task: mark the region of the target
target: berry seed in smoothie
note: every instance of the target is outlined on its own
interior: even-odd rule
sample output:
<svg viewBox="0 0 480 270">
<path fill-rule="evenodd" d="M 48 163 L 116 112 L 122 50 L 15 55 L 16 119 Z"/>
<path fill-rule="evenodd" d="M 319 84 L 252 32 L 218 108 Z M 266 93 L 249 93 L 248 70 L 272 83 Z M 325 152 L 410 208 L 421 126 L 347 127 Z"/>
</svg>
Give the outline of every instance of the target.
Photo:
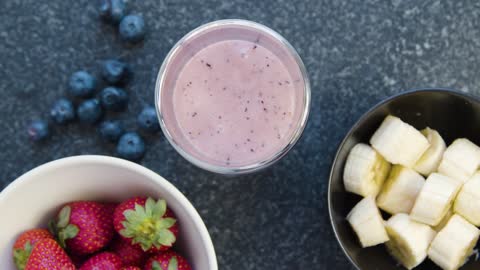
<svg viewBox="0 0 480 270">
<path fill-rule="evenodd" d="M 182 151 L 205 163 L 220 167 L 235 168 L 254 165 L 266 162 L 280 153 L 290 145 L 294 136 L 298 136 L 299 129 L 306 119 L 306 80 L 296 58 L 285 44 L 257 28 L 227 24 L 222 25 L 186 40 L 180 43 L 177 49 L 173 51 L 166 65 L 162 80 L 163 84 L 158 102 L 164 126 L 174 145 L 178 145 Z"/>
</svg>

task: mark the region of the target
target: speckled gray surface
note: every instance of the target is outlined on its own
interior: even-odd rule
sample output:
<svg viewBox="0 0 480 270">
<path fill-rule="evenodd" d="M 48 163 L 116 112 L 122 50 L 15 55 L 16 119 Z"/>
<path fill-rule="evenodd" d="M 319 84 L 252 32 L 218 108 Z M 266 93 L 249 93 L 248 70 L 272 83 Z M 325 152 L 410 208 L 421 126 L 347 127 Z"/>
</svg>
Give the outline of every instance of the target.
<svg viewBox="0 0 480 270">
<path fill-rule="evenodd" d="M 0 4 L 0 162 L 0 189 L 21 174 L 45 162 L 67 156 L 83 154 L 112 154 L 112 149 L 101 144 L 93 129 L 74 125 L 55 129 L 55 135 L 46 143 L 37 145 L 27 142 L 23 126 L 31 119 L 46 114 L 52 101 L 66 94 L 66 80 L 72 71 L 82 68 L 96 71 L 100 59 L 120 56 L 135 67 L 136 79 L 128 88 L 131 98 L 129 113 L 118 117 L 126 120 L 130 128 L 134 128 L 134 116 L 144 104 L 153 102 L 155 77 L 162 60 L 175 41 L 191 29 L 203 23 L 222 18 L 244 18 L 264 23 L 284 35 L 298 50 L 305 62 L 311 79 L 313 95 L 311 117 L 303 138 L 286 157 L 272 168 L 259 174 L 230 179 L 203 172 L 181 159 L 162 136 L 149 137 L 149 150 L 142 164 L 169 179 L 192 201 L 206 222 L 217 250 L 220 269 L 352 269 L 335 240 L 328 220 L 326 195 L 329 167 L 338 144 L 349 128 L 364 111 L 387 96 L 409 88 L 444 86 L 480 95 L 480 2 L 472 0 L 460 1 L 301 0 L 224 1 L 218 0 L 153 0 L 131 1 L 132 10 L 145 16 L 149 30 L 146 42 L 130 48 L 120 42 L 113 28 L 104 25 L 97 18 L 95 1 L 87 0 L 70 1 L 2 0 Z"/>
</svg>

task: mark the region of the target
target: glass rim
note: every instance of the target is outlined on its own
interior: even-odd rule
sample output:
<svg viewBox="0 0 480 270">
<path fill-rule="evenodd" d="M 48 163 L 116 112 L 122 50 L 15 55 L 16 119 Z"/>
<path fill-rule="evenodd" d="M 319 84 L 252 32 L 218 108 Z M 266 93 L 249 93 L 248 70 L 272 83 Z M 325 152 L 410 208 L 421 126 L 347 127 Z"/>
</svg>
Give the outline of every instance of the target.
<svg viewBox="0 0 480 270">
<path fill-rule="evenodd" d="M 311 88 L 306 68 L 298 53 L 295 49 L 285 38 L 275 31 L 265 25 L 251 21 L 240 19 L 227 19 L 210 22 L 202 25 L 194 29 L 181 38 L 172 48 L 164 59 L 157 76 L 155 87 L 155 105 L 160 126 L 164 135 L 176 151 L 185 159 L 199 168 L 212 172 L 225 175 L 238 175 L 250 173 L 261 170 L 270 166 L 280 160 L 299 140 L 306 126 L 310 111 L 311 101 Z M 184 150 L 183 147 L 176 143 L 169 131 L 166 125 L 164 117 L 162 113 L 161 94 L 166 74 L 168 63 L 170 63 L 178 49 L 184 42 L 197 35 L 202 34 L 203 31 L 229 25 L 234 26 L 243 26 L 259 30 L 265 33 L 281 43 L 288 51 L 294 59 L 300 70 L 304 82 L 303 105 L 303 110 L 292 135 L 287 144 L 273 155 L 266 159 L 249 165 L 228 167 L 216 165 L 201 160 Z"/>
</svg>

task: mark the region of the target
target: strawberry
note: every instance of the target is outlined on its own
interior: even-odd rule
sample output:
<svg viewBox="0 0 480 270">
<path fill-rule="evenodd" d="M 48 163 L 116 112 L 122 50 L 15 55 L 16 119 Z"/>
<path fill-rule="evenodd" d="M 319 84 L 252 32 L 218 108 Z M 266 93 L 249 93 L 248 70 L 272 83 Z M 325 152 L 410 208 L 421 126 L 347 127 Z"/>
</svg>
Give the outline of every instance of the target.
<svg viewBox="0 0 480 270">
<path fill-rule="evenodd" d="M 130 241 L 126 240 L 119 236 L 114 238 L 114 239 L 110 245 L 109 250 L 119 256 L 122 260 L 125 265 L 142 266 L 146 260 L 146 254 L 139 246 L 135 245 L 135 246 L 130 244 Z"/>
<path fill-rule="evenodd" d="M 121 260 L 118 256 L 113 253 L 109 252 L 102 252 L 92 257 L 85 262 L 79 269 L 80 270 L 119 270 L 122 268 L 123 264 Z"/>
<path fill-rule="evenodd" d="M 145 270 L 190 270 L 192 269 L 187 260 L 175 252 L 173 251 L 165 251 L 167 252 L 162 252 L 150 258 L 145 266 Z"/>
<path fill-rule="evenodd" d="M 114 228 L 122 237 L 128 240 L 131 244 L 140 246 L 143 250 L 151 253 L 168 250 L 175 242 L 179 231 L 174 213 L 168 209 L 165 200 L 160 200 L 156 201 L 152 198 L 136 197 L 123 202 L 116 207 L 114 214 Z"/>
<path fill-rule="evenodd" d="M 50 223 L 51 230 L 53 230 L 62 247 L 73 254 L 82 255 L 91 254 L 102 249 L 110 242 L 114 235 L 113 225 L 112 222 L 113 218 L 112 207 L 100 203 L 84 201 L 67 203 L 59 212 L 55 220 Z"/>
<path fill-rule="evenodd" d="M 124 267 L 120 270 L 140 270 L 142 269 L 136 266 L 126 266 L 128 267 Z"/>
<path fill-rule="evenodd" d="M 48 238 L 38 241 L 33 248 L 24 270 L 74 270 L 76 269 L 74 265 L 68 256 L 65 252 L 55 240 Z"/>
<path fill-rule="evenodd" d="M 25 266 L 35 244 L 41 240 L 46 239 L 53 239 L 53 237 L 48 230 L 42 229 L 34 229 L 26 231 L 19 236 L 14 244 L 13 249 L 13 254 L 14 262 L 18 270 L 24 270 Z"/>
</svg>

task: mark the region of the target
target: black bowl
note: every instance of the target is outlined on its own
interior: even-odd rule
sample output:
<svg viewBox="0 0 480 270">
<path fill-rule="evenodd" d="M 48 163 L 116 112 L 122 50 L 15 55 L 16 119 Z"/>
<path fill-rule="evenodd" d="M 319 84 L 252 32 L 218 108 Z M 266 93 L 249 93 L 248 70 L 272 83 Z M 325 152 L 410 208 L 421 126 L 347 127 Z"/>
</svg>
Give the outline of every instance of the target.
<svg viewBox="0 0 480 270">
<path fill-rule="evenodd" d="M 460 92 L 446 89 L 420 89 L 402 93 L 385 100 L 363 115 L 351 129 L 340 145 L 332 165 L 329 183 L 328 199 L 330 219 L 337 239 L 346 255 L 357 268 L 363 270 L 376 270 L 405 269 L 392 259 L 388 254 L 384 245 L 362 249 L 356 236 L 346 220 L 346 216 L 361 197 L 345 191 L 343 183 L 343 172 L 346 159 L 349 152 L 354 145 L 360 142 L 368 143 L 370 138 L 386 116 L 391 114 L 400 118 L 418 129 L 429 127 L 438 130 L 448 145 L 456 138 L 467 138 L 480 146 L 480 99 Z M 460 269 L 464 270 L 480 269 L 480 261 L 471 260 Z M 429 259 L 415 269 L 423 270 L 440 268 L 434 265 Z"/>
</svg>

